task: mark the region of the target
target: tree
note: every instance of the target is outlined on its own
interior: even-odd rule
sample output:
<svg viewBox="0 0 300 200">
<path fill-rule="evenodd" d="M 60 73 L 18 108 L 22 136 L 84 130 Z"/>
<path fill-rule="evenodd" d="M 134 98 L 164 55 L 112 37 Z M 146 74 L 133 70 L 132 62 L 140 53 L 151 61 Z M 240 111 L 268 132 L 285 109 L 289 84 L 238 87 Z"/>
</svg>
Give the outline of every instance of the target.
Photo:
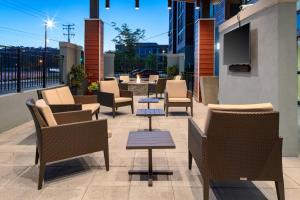
<svg viewBox="0 0 300 200">
<path fill-rule="evenodd" d="M 111 41 L 115 43 L 115 45 L 121 45 L 122 49 L 116 51 L 115 60 L 116 69 L 120 69 L 121 71 L 126 72 L 131 71 L 137 63 L 137 61 L 135 51 L 135 45 L 142 39 L 144 39 L 145 35 L 145 30 L 139 29 L 134 30 L 130 29 L 128 25 L 126 23 L 124 24 L 120 27 L 118 27 L 116 23 L 112 24 L 114 28 L 118 33 L 116 37 Z"/>
<path fill-rule="evenodd" d="M 145 63 L 146 68 L 149 69 L 154 69 L 157 65 L 157 63 L 156 56 L 152 54 L 151 54 L 147 56 Z"/>
</svg>

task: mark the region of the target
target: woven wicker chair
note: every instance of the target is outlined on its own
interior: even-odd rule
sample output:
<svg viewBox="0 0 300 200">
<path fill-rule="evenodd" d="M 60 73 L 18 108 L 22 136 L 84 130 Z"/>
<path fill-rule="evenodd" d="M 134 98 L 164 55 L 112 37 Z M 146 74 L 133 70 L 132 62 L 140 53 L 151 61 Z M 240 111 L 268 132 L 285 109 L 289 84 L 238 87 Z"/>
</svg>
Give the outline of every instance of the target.
<svg viewBox="0 0 300 200">
<path fill-rule="evenodd" d="M 101 81 L 100 84 L 100 90 L 97 94 L 98 98 L 98 102 L 103 106 L 109 107 L 112 108 L 113 116 L 114 119 L 116 110 L 120 107 L 127 106 L 131 106 L 132 115 L 134 113 L 134 109 L 133 94 L 131 91 L 120 90 L 117 81 Z"/>
<path fill-rule="evenodd" d="M 38 184 L 38 189 L 42 188 L 46 164 L 52 162 L 100 151 L 104 152 L 106 170 L 109 171 L 109 150 L 108 141 L 109 133 L 107 125 L 107 120 L 99 120 L 93 121 L 91 113 L 88 111 L 76 111 L 61 113 L 52 113 L 50 107 L 44 103 L 49 108 L 48 111 L 41 111 L 34 101 L 31 99 L 27 100 L 26 104 L 29 109 L 35 124 L 37 138 L 35 164 L 37 164 L 40 160 Z"/>
<path fill-rule="evenodd" d="M 49 106 L 50 106 L 53 113 L 66 112 L 71 111 L 90 110 L 92 113 L 92 115 L 95 115 L 97 120 L 100 110 L 100 105 L 97 101 L 97 96 L 95 95 L 91 95 L 73 96 L 68 86 L 59 86 L 59 87 L 43 89 L 42 90 L 38 90 L 37 93 L 39 99 L 44 99 Z"/>
<path fill-rule="evenodd" d="M 272 111 L 272 106 L 250 106 L 244 109 L 240 106 L 233 110 L 234 106 L 227 106 L 223 107 L 221 106 L 213 106 L 209 109 L 206 126 L 201 129 L 193 119 L 189 119 L 188 130 L 189 169 L 192 169 L 192 158 L 194 158 L 195 162 L 199 169 L 202 177 L 204 200 L 209 200 L 209 185 L 210 181 L 236 181 L 238 180 L 275 181 L 278 199 L 285 200 L 284 191 L 284 187 L 282 161 L 282 138 L 279 137 L 279 113 Z"/>
<path fill-rule="evenodd" d="M 162 95 L 165 91 L 166 85 L 166 81 L 168 81 L 164 78 L 159 78 L 157 82 L 158 83 L 153 84 L 149 83 L 148 92 L 148 97 L 149 95 L 154 93 L 156 96 L 156 98 L 158 98 L 158 94 L 161 94 L 161 98 L 162 96 Z"/>
<path fill-rule="evenodd" d="M 186 109 L 187 112 L 189 106 L 191 109 L 191 116 L 193 116 L 193 96 L 192 92 L 187 90 L 186 81 L 184 80 L 168 80 L 166 84 L 165 99 L 164 107 L 166 111 L 166 117 L 167 115 L 168 117 L 169 107 L 185 107 Z"/>
</svg>

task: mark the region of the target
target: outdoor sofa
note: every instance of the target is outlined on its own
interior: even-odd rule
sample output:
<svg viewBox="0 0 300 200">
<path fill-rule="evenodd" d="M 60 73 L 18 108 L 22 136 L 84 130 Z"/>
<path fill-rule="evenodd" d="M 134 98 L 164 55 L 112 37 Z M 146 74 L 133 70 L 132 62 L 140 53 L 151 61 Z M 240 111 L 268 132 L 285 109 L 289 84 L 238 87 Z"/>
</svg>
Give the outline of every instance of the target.
<svg viewBox="0 0 300 200">
<path fill-rule="evenodd" d="M 202 124 L 193 119 L 189 119 L 188 126 L 188 131 L 189 169 L 192 169 L 192 158 L 200 170 L 203 187 L 204 200 L 209 200 L 209 186 L 211 181 L 237 181 L 241 180 L 256 181 L 275 181 L 278 199 L 285 200 L 282 161 L 282 139 L 279 135 L 279 113 L 273 111 L 273 106 L 270 104 L 260 104 L 258 105 L 209 105 L 206 123 Z"/>
<path fill-rule="evenodd" d="M 38 183 L 38 189 L 42 188 L 43 181 L 45 172 L 46 164 L 53 162 L 75 157 L 100 151 L 104 152 L 106 170 L 109 171 L 109 153 L 108 138 L 111 137 L 111 133 L 108 129 L 107 120 L 92 120 L 92 116 L 90 111 L 77 111 L 57 113 L 52 113 L 50 107 L 46 104 L 44 100 L 39 100 L 36 102 L 32 99 L 28 99 L 26 104 L 33 118 L 36 130 L 37 141 L 36 142 L 36 148 L 35 165 L 40 161 Z"/>
<path fill-rule="evenodd" d="M 87 110 L 89 110 L 92 114 L 96 116 L 96 119 L 98 119 L 98 115 L 100 110 L 100 105 L 97 100 L 97 96 L 95 95 L 83 95 L 73 96 L 68 86 L 59 86 L 59 87 L 43 89 L 42 90 L 38 90 L 37 93 L 39 99 L 44 99 L 45 101 L 50 107 L 53 113 L 72 111 Z"/>
</svg>

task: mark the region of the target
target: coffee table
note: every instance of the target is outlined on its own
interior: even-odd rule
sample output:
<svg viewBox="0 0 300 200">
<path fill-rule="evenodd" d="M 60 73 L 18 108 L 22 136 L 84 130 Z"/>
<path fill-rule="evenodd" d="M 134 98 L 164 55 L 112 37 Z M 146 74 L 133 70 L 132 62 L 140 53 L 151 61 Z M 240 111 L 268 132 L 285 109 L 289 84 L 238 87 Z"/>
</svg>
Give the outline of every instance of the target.
<svg viewBox="0 0 300 200">
<path fill-rule="evenodd" d="M 144 132 L 141 132 L 137 131 L 139 132 L 130 132 L 128 138 L 126 149 L 128 150 L 147 149 L 148 151 L 148 170 L 131 170 L 127 173 L 130 175 L 148 175 L 148 186 L 153 186 L 153 175 L 173 175 L 173 172 L 169 170 L 153 170 L 152 155 L 152 150 L 155 149 L 175 149 L 176 147 L 171 135 L 170 132 L 166 131 Z"/>
<path fill-rule="evenodd" d="M 150 103 L 159 103 L 159 99 L 155 98 L 141 98 L 143 99 L 139 99 L 138 103 L 147 103 L 148 105 L 148 109 L 150 109 Z"/>
<path fill-rule="evenodd" d="M 164 110 L 160 109 L 138 109 L 136 113 L 136 116 L 141 116 L 148 117 L 149 119 L 149 131 L 152 131 L 152 117 L 155 116 L 165 116 L 165 114 Z"/>
</svg>

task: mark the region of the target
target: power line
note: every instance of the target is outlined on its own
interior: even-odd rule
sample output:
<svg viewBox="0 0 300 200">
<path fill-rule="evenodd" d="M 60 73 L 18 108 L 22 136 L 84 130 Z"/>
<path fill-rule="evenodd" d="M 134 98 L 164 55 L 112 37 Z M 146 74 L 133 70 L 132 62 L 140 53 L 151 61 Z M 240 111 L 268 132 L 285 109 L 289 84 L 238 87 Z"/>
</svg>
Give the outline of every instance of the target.
<svg viewBox="0 0 300 200">
<path fill-rule="evenodd" d="M 68 43 L 72 42 L 71 41 L 71 37 L 74 37 L 75 35 L 75 34 L 71 32 L 76 28 L 74 28 L 75 24 L 63 24 L 63 30 L 65 30 L 68 32 L 63 34 L 65 37 L 66 35 L 68 39 Z"/>
</svg>

